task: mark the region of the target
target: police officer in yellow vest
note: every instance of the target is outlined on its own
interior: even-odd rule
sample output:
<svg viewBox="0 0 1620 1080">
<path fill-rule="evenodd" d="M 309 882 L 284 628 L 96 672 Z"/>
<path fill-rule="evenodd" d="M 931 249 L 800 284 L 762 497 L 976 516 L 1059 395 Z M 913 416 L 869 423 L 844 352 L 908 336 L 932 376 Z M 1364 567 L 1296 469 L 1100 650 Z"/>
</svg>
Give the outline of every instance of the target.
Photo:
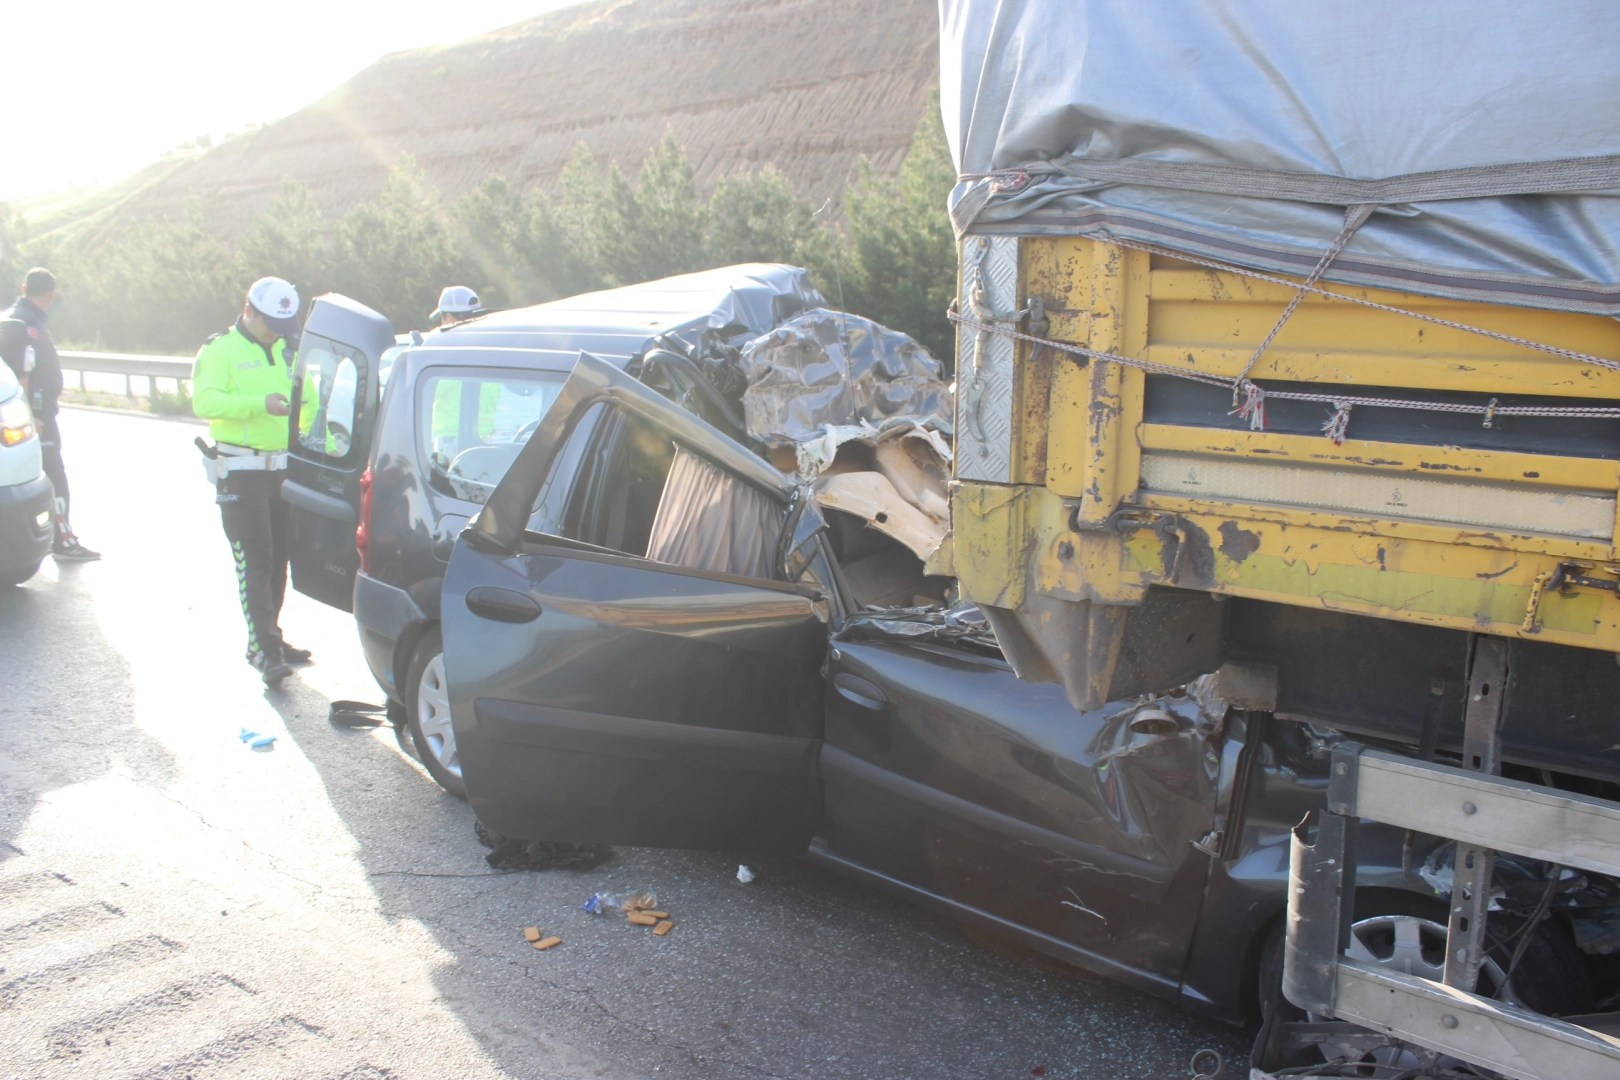
<svg viewBox="0 0 1620 1080">
<path fill-rule="evenodd" d="M 231 546 L 248 633 L 247 657 L 268 685 L 275 685 L 293 671 L 292 664 L 309 660 L 310 652 L 289 646 L 282 638 L 278 623 L 287 581 L 287 507 L 279 492 L 287 469 L 291 383 L 299 298 L 293 286 L 281 278 L 265 277 L 251 285 L 241 314 L 232 328 L 210 338 L 197 355 L 193 371 L 193 411 L 207 420 L 215 445 L 205 464 L 215 484 L 224 530 Z"/>
</svg>

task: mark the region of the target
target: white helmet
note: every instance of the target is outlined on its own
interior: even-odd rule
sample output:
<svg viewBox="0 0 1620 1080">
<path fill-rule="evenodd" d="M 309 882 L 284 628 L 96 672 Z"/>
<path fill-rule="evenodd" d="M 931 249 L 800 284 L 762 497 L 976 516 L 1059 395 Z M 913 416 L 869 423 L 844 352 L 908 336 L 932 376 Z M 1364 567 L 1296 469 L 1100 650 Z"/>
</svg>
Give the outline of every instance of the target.
<svg viewBox="0 0 1620 1080">
<path fill-rule="evenodd" d="M 248 290 L 248 303 L 267 319 L 272 329 L 284 336 L 298 329 L 297 317 L 300 301 L 296 289 L 286 280 L 276 277 L 263 277 L 253 283 Z"/>
</svg>

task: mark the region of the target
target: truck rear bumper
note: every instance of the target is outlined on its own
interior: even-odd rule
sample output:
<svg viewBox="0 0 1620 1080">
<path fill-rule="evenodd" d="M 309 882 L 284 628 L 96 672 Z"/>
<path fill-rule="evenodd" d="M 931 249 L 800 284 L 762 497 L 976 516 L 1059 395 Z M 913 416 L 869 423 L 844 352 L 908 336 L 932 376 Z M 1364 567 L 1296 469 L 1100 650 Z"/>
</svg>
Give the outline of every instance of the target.
<svg viewBox="0 0 1620 1080">
<path fill-rule="evenodd" d="M 1460 845 L 1477 844 L 1608 875 L 1620 875 L 1620 806 L 1603 800 L 1341 743 L 1334 751 L 1327 805 L 1314 844 L 1307 843 L 1306 824 L 1296 829 L 1292 843 L 1283 990 L 1290 1001 L 1316 1015 L 1342 1020 L 1519 1078 L 1615 1076 L 1620 1072 L 1620 1040 L 1605 1032 L 1539 1014 L 1458 988 L 1341 954 L 1349 933 L 1359 817 L 1366 816 L 1394 826 L 1457 839 Z M 1445 949 L 1461 954 L 1455 916 Z"/>
</svg>

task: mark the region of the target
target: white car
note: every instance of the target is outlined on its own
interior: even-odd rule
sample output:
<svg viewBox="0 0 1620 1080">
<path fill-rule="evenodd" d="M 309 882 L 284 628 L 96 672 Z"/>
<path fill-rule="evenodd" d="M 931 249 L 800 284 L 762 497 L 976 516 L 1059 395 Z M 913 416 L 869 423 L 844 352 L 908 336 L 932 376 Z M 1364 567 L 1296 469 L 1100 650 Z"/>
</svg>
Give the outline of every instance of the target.
<svg viewBox="0 0 1620 1080">
<path fill-rule="evenodd" d="M 18 585 L 33 576 L 52 546 L 54 489 L 43 471 L 40 443 L 31 409 L 11 367 L 0 363 L 0 587 Z"/>
</svg>

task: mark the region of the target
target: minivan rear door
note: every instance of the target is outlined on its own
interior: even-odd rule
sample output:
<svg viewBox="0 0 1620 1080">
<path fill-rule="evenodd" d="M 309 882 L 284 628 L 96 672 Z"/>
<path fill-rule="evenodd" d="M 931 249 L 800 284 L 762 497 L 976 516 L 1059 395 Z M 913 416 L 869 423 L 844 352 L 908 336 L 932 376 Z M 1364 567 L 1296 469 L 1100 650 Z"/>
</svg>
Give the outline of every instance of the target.
<svg viewBox="0 0 1620 1080">
<path fill-rule="evenodd" d="M 820 821 L 819 771 L 827 606 L 816 587 L 783 581 L 773 568 L 793 484 L 746 449 L 602 361 L 583 355 L 551 409 L 454 550 L 443 586 L 441 614 L 452 714 L 469 800 L 482 823 L 501 834 L 518 838 L 710 849 L 803 850 Z M 546 489 L 563 487 L 556 466 L 576 469 L 565 506 L 544 508 L 539 514 L 566 537 L 530 531 Z M 591 447 L 579 454 L 566 453 L 572 433 L 591 419 Z"/>
<path fill-rule="evenodd" d="M 288 474 L 281 491 L 289 507 L 289 550 L 292 585 L 300 592 L 344 611 L 352 611 L 355 578 L 359 565 L 355 536 L 361 493 L 360 480 L 368 462 L 379 397 L 378 361 L 396 343 L 392 326 L 384 316 L 355 301 L 334 293 L 314 300 L 300 342 L 293 377 Z"/>
</svg>

